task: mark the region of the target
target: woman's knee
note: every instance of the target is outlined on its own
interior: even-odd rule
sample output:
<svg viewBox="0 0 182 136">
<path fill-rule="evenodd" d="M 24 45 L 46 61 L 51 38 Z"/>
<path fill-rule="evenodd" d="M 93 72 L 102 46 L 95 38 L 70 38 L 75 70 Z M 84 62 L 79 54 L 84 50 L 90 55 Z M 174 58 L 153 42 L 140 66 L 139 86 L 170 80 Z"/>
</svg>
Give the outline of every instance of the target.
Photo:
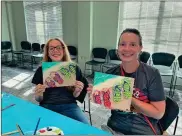
<svg viewBox="0 0 182 136">
<path fill-rule="evenodd" d="M 86 116 L 83 111 L 82 111 L 78 105 L 74 104 L 69 106 L 69 110 L 66 110 L 61 113 L 66 116 L 81 122 L 87 124 L 89 124 L 89 122 Z"/>
<path fill-rule="evenodd" d="M 75 119 L 81 122 L 86 124 L 90 124 L 86 116 L 82 110 L 78 107 L 80 109 L 76 109 L 78 110 L 76 111 L 74 117 L 75 115 Z"/>
</svg>

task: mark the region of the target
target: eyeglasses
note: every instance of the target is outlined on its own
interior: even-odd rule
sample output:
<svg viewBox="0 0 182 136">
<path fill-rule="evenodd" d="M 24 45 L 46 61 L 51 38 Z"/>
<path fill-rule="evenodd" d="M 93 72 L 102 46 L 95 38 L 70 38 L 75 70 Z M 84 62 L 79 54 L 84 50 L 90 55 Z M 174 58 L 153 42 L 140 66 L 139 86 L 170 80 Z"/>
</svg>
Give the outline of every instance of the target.
<svg viewBox="0 0 182 136">
<path fill-rule="evenodd" d="M 55 51 L 55 49 L 58 51 L 60 51 L 64 49 L 64 47 L 60 45 L 54 47 L 50 46 L 49 49 L 49 51 L 52 51 L 50 52 Z"/>
</svg>

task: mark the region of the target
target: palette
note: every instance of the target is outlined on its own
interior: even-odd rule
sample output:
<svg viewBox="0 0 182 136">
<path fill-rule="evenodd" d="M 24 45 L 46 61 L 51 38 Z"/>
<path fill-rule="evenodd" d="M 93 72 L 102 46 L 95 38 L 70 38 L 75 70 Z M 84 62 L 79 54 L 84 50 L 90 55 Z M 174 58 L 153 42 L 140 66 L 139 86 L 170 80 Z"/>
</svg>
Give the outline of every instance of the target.
<svg viewBox="0 0 182 136">
<path fill-rule="evenodd" d="M 39 129 L 36 133 L 36 135 L 64 135 L 63 131 L 59 128 L 52 126 L 48 126 L 50 127 L 46 127 Z"/>
</svg>

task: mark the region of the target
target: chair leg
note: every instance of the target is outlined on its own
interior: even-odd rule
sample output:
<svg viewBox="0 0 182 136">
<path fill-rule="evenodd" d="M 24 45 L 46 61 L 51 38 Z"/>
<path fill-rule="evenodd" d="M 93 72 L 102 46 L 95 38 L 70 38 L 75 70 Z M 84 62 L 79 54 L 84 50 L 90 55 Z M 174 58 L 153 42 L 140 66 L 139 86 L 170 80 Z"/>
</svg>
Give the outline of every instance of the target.
<svg viewBox="0 0 182 136">
<path fill-rule="evenodd" d="M 98 71 L 102 72 L 102 65 L 103 67 L 102 63 L 100 66 L 100 70 Z"/>
<path fill-rule="evenodd" d="M 85 111 L 85 100 L 84 102 L 84 113 Z"/>
<path fill-rule="evenodd" d="M 24 55 L 22 53 L 21 58 L 21 63 L 24 68 Z"/>
<path fill-rule="evenodd" d="M 91 114 L 90 105 L 90 100 L 88 100 L 88 110 L 86 110 L 86 104 L 84 100 L 84 108 L 83 112 L 88 112 L 90 121 L 91 126 L 92 124 Z"/>
<path fill-rule="evenodd" d="M 173 86 L 174 76 L 173 74 L 171 78 L 170 88 L 170 92 L 174 91 L 172 90 Z"/>
<path fill-rule="evenodd" d="M 176 85 L 177 79 L 177 75 L 174 82 L 174 86 L 171 97 L 175 96 L 174 95 Z"/>
<path fill-rule="evenodd" d="M 175 135 L 177 127 L 179 116 L 177 116 L 175 125 L 174 130 L 173 136 L 174 135 Z"/>
<path fill-rule="evenodd" d="M 85 64 L 84 75 L 85 77 L 86 75 L 86 62 Z"/>
<path fill-rule="evenodd" d="M 90 104 L 90 100 L 88 100 L 89 112 L 88 110 L 90 119 L 90 124 L 92 125 L 91 113 Z"/>
<path fill-rule="evenodd" d="M 31 67 L 33 71 L 33 69 L 34 57 L 32 55 L 31 57 Z"/>
</svg>

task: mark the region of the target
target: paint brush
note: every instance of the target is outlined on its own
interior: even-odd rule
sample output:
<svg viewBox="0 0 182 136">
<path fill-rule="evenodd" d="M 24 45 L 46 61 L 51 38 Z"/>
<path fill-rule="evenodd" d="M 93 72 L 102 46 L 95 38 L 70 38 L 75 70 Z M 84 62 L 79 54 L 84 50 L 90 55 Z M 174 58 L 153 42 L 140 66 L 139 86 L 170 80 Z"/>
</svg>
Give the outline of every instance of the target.
<svg viewBox="0 0 182 136">
<path fill-rule="evenodd" d="M 34 131 L 34 136 L 36 134 L 40 121 L 40 117 L 37 122 L 36 127 Z"/>
<path fill-rule="evenodd" d="M 8 106 L 6 106 L 6 107 L 1 109 L 1 111 L 5 110 L 15 105 L 16 104 L 12 104 Z"/>
<path fill-rule="evenodd" d="M 17 123 L 16 126 L 21 136 L 24 135 L 24 134 L 21 128 Z"/>
</svg>

